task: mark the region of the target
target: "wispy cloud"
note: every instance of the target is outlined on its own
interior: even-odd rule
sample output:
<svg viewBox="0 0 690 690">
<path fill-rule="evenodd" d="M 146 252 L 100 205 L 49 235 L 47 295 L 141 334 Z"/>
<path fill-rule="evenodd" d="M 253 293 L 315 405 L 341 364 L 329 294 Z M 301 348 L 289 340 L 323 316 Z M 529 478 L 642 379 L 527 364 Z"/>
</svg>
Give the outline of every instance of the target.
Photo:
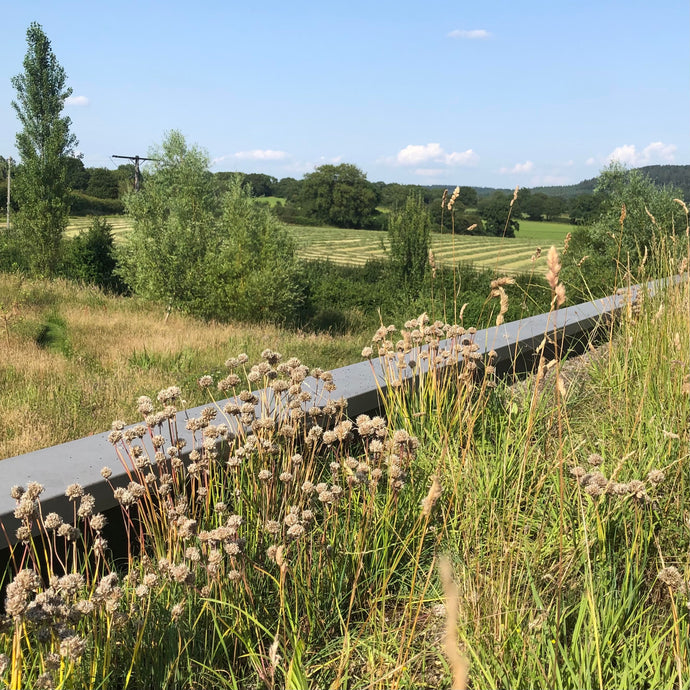
<svg viewBox="0 0 690 690">
<path fill-rule="evenodd" d="M 263 150 L 259 149 L 243 151 L 217 157 L 212 160 L 212 165 L 227 161 L 234 160 L 273 161 L 285 160 L 288 156 L 288 153 L 283 151 L 267 149 Z"/>
<path fill-rule="evenodd" d="M 500 174 L 523 174 L 529 172 L 533 170 L 534 166 L 533 162 L 529 160 L 523 163 L 519 163 L 515 164 L 512 168 L 504 167 L 500 168 L 499 171 Z"/>
<path fill-rule="evenodd" d="M 489 38 L 493 35 L 488 31 L 484 29 L 477 29 L 471 30 L 457 29 L 448 33 L 448 37 L 458 39 L 468 39 L 472 40 Z"/>
<path fill-rule="evenodd" d="M 88 106 L 90 102 L 88 97 L 80 95 L 76 96 L 70 96 L 67 98 L 65 100 L 66 105 L 75 106 Z"/>
<path fill-rule="evenodd" d="M 596 160 L 594 157 L 589 157 L 585 162 L 585 163 L 587 166 L 591 166 L 595 165 L 597 161 Z"/>
<path fill-rule="evenodd" d="M 460 166 L 467 166 L 476 165 L 479 160 L 479 156 L 471 149 L 461 152 L 446 153 L 439 143 L 429 143 L 424 145 L 417 145 L 411 144 L 400 150 L 396 156 L 395 161 L 398 165 L 407 166 L 417 166 L 426 163 L 439 163 L 449 167 Z"/>
<path fill-rule="evenodd" d="M 623 145 L 616 148 L 607 156 L 607 162 L 616 161 L 628 166 L 642 166 L 657 163 L 672 163 L 675 158 L 676 145 L 670 144 L 665 144 L 661 141 L 649 143 L 642 151 L 637 151 L 636 146 L 632 144 Z"/>
<path fill-rule="evenodd" d="M 239 152 L 232 154 L 235 158 L 243 160 L 282 160 L 284 159 L 289 155 L 283 151 L 267 149 L 265 150 L 256 149 L 254 150 Z"/>
</svg>

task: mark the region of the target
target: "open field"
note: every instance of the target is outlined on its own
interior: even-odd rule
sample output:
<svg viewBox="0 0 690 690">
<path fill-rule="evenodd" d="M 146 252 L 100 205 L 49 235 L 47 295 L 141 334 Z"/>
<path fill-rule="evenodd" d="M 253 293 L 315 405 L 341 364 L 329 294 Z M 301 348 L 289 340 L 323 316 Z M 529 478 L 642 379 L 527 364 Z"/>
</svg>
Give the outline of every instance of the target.
<svg viewBox="0 0 690 690">
<path fill-rule="evenodd" d="M 164 307 L 133 298 L 105 296 L 96 289 L 80 288 L 66 281 L 21 280 L 4 274 L 0 276 L 0 314 L 4 317 L 0 334 L 0 459 L 107 430 L 115 418 L 131 420 L 138 395 L 152 395 L 175 382 L 181 386 L 190 405 L 205 401 L 195 381 L 201 376 L 219 369 L 227 358 L 245 352 L 254 359 L 267 347 L 301 358 L 307 365 L 333 368 L 357 361 L 365 335 L 317 335 L 283 330 L 274 326 L 208 323 L 178 314 L 167 316 Z"/>
<path fill-rule="evenodd" d="M 566 234 L 571 230 L 570 226 L 563 224 L 522 221 L 517 238 L 502 238 L 464 235 L 432 234 L 432 248 L 437 262 L 442 265 L 451 265 L 459 263 L 468 263 L 506 273 L 516 273 L 533 270 L 540 271 L 545 268 L 545 251 L 534 263 L 531 258 L 538 246 L 545 250 L 554 243 L 560 249 Z M 368 260 L 385 258 L 388 246 L 387 234 L 382 232 L 324 227 L 289 226 L 298 247 L 299 255 L 307 259 L 331 260 L 336 263 L 362 265 Z"/>
<path fill-rule="evenodd" d="M 113 228 L 113 234 L 116 240 L 122 239 L 131 229 L 131 224 L 128 216 L 124 215 L 113 215 L 109 216 L 103 216 Z M 67 236 L 71 237 L 88 228 L 91 222 L 91 216 L 86 216 L 80 217 L 72 216 L 66 231 Z"/>
<path fill-rule="evenodd" d="M 455 263 L 471 263 L 477 266 L 513 274 L 534 269 L 538 272 L 544 268 L 545 253 L 533 263 L 531 259 L 537 247 L 545 249 L 554 244 L 560 249 L 566 234 L 572 230 L 572 225 L 522 220 L 517 238 L 506 238 L 460 235 L 454 236 L 432 233 L 432 247 L 436 260 L 442 265 L 451 265 Z M 299 256 L 308 259 L 330 260 L 337 264 L 362 265 L 368 260 L 385 258 L 388 245 L 387 233 L 376 231 L 290 225 L 289 229 L 297 244 Z M 116 240 L 123 240 L 131 226 L 126 216 L 104 216 L 113 227 Z M 87 228 L 90 221 L 88 217 L 72 217 L 67 231 L 69 237 Z"/>
</svg>

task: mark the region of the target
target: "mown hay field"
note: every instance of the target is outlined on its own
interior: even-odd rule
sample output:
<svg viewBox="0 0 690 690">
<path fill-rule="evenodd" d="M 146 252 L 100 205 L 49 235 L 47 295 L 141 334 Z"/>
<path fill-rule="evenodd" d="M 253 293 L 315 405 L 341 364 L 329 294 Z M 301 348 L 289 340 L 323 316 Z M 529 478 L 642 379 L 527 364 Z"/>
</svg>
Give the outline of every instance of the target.
<svg viewBox="0 0 690 690">
<path fill-rule="evenodd" d="M 553 244 L 561 249 L 566 235 L 573 227 L 566 224 L 528 221 L 522 219 L 517 238 L 507 238 L 464 235 L 432 234 L 432 249 L 438 265 L 469 264 L 511 274 L 545 269 L 545 251 L 537 260 L 531 261 L 538 247 L 546 249 Z M 352 265 L 362 265 L 373 259 L 385 259 L 388 249 L 387 233 L 368 230 L 347 229 L 290 225 L 289 229 L 297 245 L 299 257 L 310 260 L 329 260 L 337 264 Z M 106 216 L 107 221 L 112 225 L 116 240 L 122 240 L 132 227 L 127 216 Z M 73 236 L 88 227 L 91 220 L 87 217 L 72 217 L 67 230 L 68 236 Z"/>
<path fill-rule="evenodd" d="M 438 265 L 468 264 L 514 274 L 536 270 L 542 270 L 545 266 L 545 251 L 538 259 L 532 260 L 538 247 L 546 249 L 553 244 L 561 250 L 566 234 L 572 229 L 568 224 L 520 221 L 520 230 L 516 238 L 506 238 L 466 235 L 432 234 L 432 250 Z M 339 264 L 362 265 L 373 259 L 385 259 L 388 249 L 387 233 L 365 230 L 343 229 L 324 227 L 289 226 L 298 247 L 300 257 L 313 260 L 330 260 Z"/>
<path fill-rule="evenodd" d="M 129 217 L 125 215 L 109 215 L 104 217 L 113 229 L 113 234 L 116 239 L 122 239 L 131 229 L 131 222 Z M 65 233 L 69 237 L 73 237 L 83 230 L 87 230 L 91 223 L 92 216 L 72 216 Z"/>
</svg>

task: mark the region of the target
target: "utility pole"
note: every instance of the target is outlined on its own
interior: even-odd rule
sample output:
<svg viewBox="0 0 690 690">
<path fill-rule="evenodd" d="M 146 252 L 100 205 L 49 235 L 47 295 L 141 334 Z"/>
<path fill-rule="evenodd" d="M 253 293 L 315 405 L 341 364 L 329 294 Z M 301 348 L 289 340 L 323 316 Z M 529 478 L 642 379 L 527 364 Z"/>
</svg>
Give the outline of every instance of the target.
<svg viewBox="0 0 690 690">
<path fill-rule="evenodd" d="M 7 160 L 8 164 L 7 173 L 7 207 L 6 211 L 7 217 L 6 225 L 7 232 L 9 235 L 10 227 L 10 200 L 11 196 L 10 192 L 11 184 L 11 171 L 12 159 L 10 155 Z"/>
<path fill-rule="evenodd" d="M 137 155 L 133 156 L 113 155 L 112 158 L 119 158 L 126 159 L 130 160 L 134 162 L 135 173 L 134 186 L 134 191 L 138 192 L 140 188 L 140 168 L 139 163 L 145 161 L 158 161 L 159 159 L 141 157 Z"/>
</svg>

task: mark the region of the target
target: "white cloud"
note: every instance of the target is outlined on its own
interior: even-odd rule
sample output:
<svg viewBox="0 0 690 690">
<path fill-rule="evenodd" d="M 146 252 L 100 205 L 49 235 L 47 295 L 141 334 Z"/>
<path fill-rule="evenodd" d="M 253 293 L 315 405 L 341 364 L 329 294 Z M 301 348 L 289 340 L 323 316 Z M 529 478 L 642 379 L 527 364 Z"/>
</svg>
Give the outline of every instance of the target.
<svg viewBox="0 0 690 690">
<path fill-rule="evenodd" d="M 282 160 L 286 158 L 288 154 L 286 152 L 282 151 L 268 149 L 264 150 L 256 149 L 255 150 L 245 151 L 235 153 L 231 155 L 237 159 L 246 160 Z"/>
<path fill-rule="evenodd" d="M 456 165 L 465 166 L 476 165 L 479 160 L 479 156 L 471 148 L 463 152 L 454 152 L 446 155 L 446 164 L 452 166 Z"/>
<path fill-rule="evenodd" d="M 342 155 L 338 155 L 330 158 L 323 156 L 320 157 L 320 161 L 319 165 L 325 164 L 329 164 L 336 165 L 341 163 L 343 159 Z M 313 166 L 316 167 L 318 166 Z"/>
<path fill-rule="evenodd" d="M 499 174 L 523 174 L 531 171 L 534 167 L 533 162 L 528 160 L 524 163 L 519 163 L 515 164 L 512 168 L 503 167 L 499 169 Z"/>
<path fill-rule="evenodd" d="M 484 29 L 464 30 L 457 29 L 448 33 L 448 37 L 452 38 L 463 39 L 486 39 L 491 37 L 491 33 Z"/>
<path fill-rule="evenodd" d="M 675 157 L 676 146 L 672 144 L 665 144 L 659 141 L 648 144 L 645 148 L 638 152 L 634 144 L 628 144 L 617 147 L 607 156 L 607 162 L 616 161 L 625 165 L 634 166 L 642 166 L 657 163 L 670 163 L 674 161 Z"/>
<path fill-rule="evenodd" d="M 479 156 L 471 149 L 461 152 L 456 152 L 446 153 L 439 143 L 429 143 L 425 145 L 409 145 L 398 152 L 395 160 L 398 165 L 419 165 L 425 163 L 439 163 L 448 166 L 463 166 L 476 165 L 479 160 Z"/>
<path fill-rule="evenodd" d="M 593 157 L 591 157 L 587 159 L 585 163 L 587 166 L 591 166 L 596 164 L 596 159 Z"/>
<path fill-rule="evenodd" d="M 73 106 L 85 106 L 89 105 L 89 98 L 85 96 L 70 96 L 65 99 L 65 104 Z"/>
<path fill-rule="evenodd" d="M 287 152 L 268 149 L 264 150 L 256 149 L 255 150 L 243 151 L 217 157 L 213 159 L 211 164 L 214 165 L 231 160 L 275 161 L 283 160 L 288 157 Z"/>
</svg>

